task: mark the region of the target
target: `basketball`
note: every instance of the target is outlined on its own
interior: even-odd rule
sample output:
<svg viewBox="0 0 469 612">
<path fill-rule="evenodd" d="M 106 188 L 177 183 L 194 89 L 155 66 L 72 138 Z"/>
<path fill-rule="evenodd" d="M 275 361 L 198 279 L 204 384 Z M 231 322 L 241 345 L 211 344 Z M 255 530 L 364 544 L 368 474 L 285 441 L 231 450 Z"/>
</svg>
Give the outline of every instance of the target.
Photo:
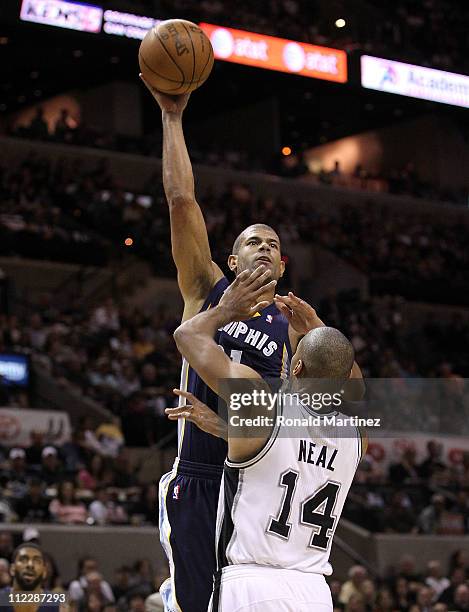
<svg viewBox="0 0 469 612">
<path fill-rule="evenodd" d="M 149 84 L 162 93 L 173 94 L 190 93 L 202 85 L 208 77 L 213 67 L 214 59 L 213 50 L 209 39 L 199 26 L 189 21 L 180 19 L 163 21 L 149 30 L 142 41 L 139 51 L 139 61 L 140 69 L 145 79 Z"/>
</svg>

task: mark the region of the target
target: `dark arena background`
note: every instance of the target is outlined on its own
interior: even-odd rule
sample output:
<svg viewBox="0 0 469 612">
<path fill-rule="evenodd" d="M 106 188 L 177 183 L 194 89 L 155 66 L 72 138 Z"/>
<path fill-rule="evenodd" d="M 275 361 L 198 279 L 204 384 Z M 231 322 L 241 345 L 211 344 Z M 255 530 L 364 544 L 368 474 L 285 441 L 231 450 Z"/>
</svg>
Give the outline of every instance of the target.
<svg viewBox="0 0 469 612">
<path fill-rule="evenodd" d="M 261 0 L 246 3 L 223 0 L 97 0 L 93 5 L 61 0 L 1 0 L 0 17 L 0 588 L 11 584 L 12 551 L 22 542 L 38 542 L 49 558 L 45 587 L 66 595 L 71 611 L 119 611 L 164 610 L 156 591 L 170 573 L 158 538 L 158 480 L 170 469 L 177 451 L 177 424 L 167 419 L 165 408 L 176 406 L 181 362 L 172 335 L 183 315 L 172 256 L 168 208 L 163 190 L 161 110 L 138 78 L 138 47 L 147 30 L 159 20 L 182 18 L 203 25 L 214 46 L 215 66 L 207 82 L 191 95 L 184 117 L 185 134 L 214 260 L 224 268 L 233 241 L 244 227 L 256 221 L 273 225 L 281 239 L 286 271 L 278 291 L 293 291 L 314 306 L 323 321 L 342 330 L 353 343 L 358 364 L 381 400 L 381 431 L 369 431 L 369 449 L 357 472 L 332 545 L 330 585 L 335 609 L 347 612 L 441 612 L 469 610 L 469 394 L 469 63 L 467 51 L 469 13 L 465 2 L 452 0 L 399 0 L 388 4 L 374 0 Z M 406 389 L 418 385 L 420 401 L 409 403 Z"/>
</svg>

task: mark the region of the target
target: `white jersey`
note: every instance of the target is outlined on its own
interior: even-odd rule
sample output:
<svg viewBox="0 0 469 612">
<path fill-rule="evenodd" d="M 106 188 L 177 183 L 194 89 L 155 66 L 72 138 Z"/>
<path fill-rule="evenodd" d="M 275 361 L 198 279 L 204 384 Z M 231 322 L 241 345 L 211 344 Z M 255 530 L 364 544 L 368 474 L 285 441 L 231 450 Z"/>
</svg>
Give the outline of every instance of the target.
<svg viewBox="0 0 469 612">
<path fill-rule="evenodd" d="M 225 462 L 224 475 L 219 499 L 217 523 L 217 558 L 218 570 L 230 565 L 253 564 L 329 575 L 333 572 L 329 560 L 332 539 L 357 467 L 361 458 L 362 444 L 360 432 L 351 422 L 349 417 L 337 412 L 321 415 L 298 401 L 293 401 L 274 418 L 276 425 L 266 445 L 253 459 L 242 463 Z M 290 418 L 296 419 L 294 431 L 287 423 Z"/>
</svg>

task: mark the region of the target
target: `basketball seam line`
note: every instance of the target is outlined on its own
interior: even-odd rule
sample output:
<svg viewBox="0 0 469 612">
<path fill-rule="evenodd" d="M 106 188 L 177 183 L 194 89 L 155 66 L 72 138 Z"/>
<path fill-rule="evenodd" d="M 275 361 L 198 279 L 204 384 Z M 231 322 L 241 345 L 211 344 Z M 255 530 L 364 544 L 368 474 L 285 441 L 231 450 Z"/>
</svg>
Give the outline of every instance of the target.
<svg viewBox="0 0 469 612">
<path fill-rule="evenodd" d="M 182 82 L 178 79 L 172 79 L 160 73 L 152 68 L 146 61 L 142 54 L 140 54 L 140 57 L 142 61 L 145 65 L 148 70 L 149 70 L 157 76 L 165 80 L 175 83 L 179 83 L 181 85 L 180 86 L 186 83 L 186 81 L 182 81 Z M 198 83 L 198 82 L 203 79 L 200 79 L 193 81 L 193 83 Z"/>
<path fill-rule="evenodd" d="M 212 47 L 210 47 L 210 52 L 207 59 L 205 64 L 200 74 L 199 73 L 199 77 L 198 81 L 194 81 L 197 82 L 201 80 L 202 80 L 203 75 L 212 56 L 214 56 Z"/>
<path fill-rule="evenodd" d="M 193 60 L 193 64 L 191 80 L 187 88 L 186 89 L 186 94 L 189 89 L 194 81 L 195 67 L 195 51 L 194 46 L 191 35 L 188 29 L 184 23 L 182 24 L 184 28 L 185 29 L 190 41 L 192 49 Z"/>
<path fill-rule="evenodd" d="M 163 41 L 158 33 L 154 29 L 155 36 L 157 37 L 168 56 L 174 64 L 178 69 L 182 75 L 181 84 L 185 82 L 184 76 L 185 78 L 185 76 L 183 71 L 174 59 L 166 47 Z"/>
</svg>

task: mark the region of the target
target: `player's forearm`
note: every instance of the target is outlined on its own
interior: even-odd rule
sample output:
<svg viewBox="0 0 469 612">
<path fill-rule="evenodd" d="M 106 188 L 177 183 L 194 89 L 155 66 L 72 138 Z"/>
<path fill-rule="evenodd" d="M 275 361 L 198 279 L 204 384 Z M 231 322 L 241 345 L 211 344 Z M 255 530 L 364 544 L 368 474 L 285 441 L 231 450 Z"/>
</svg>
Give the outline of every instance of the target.
<svg viewBox="0 0 469 612">
<path fill-rule="evenodd" d="M 174 333 L 174 339 L 179 350 L 190 363 L 197 369 L 195 365 L 202 357 L 202 352 L 209 347 L 216 344 L 213 339 L 217 330 L 231 321 L 230 313 L 220 306 L 216 307 L 203 312 L 185 322 L 176 329 Z"/>
<path fill-rule="evenodd" d="M 193 170 L 186 145 L 182 125 L 182 115 L 180 114 L 163 112 L 163 183 L 166 196 L 169 204 L 178 202 L 178 200 L 186 200 L 190 201 L 195 199 Z"/>
</svg>

